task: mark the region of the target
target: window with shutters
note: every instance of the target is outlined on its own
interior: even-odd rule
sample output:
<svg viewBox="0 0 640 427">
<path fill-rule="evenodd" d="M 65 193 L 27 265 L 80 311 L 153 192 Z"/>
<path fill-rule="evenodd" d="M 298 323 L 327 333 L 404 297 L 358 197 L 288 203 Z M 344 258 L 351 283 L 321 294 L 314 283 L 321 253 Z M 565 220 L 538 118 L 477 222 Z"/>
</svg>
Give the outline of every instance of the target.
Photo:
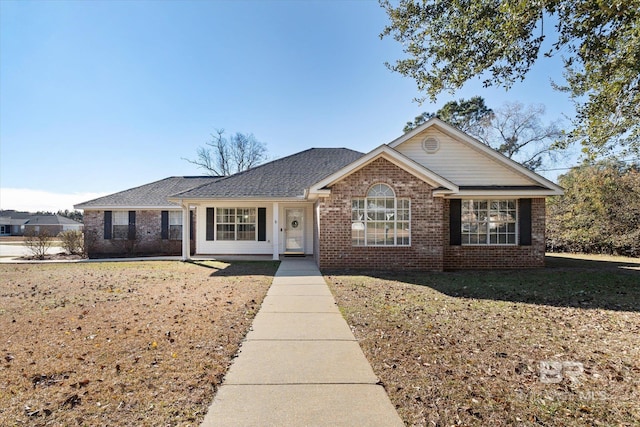
<svg viewBox="0 0 640 427">
<path fill-rule="evenodd" d="M 517 244 L 517 203 L 516 199 L 496 200 L 489 199 L 485 200 L 470 199 L 461 201 L 461 243 L 464 245 L 513 245 Z"/>
<path fill-rule="evenodd" d="M 182 211 L 168 211 L 168 234 L 169 240 L 182 240 Z"/>
<path fill-rule="evenodd" d="M 256 240 L 257 219 L 256 208 L 216 208 L 216 240 L 241 241 L 249 241 Z"/>
<path fill-rule="evenodd" d="M 129 233 L 129 211 L 113 211 L 112 216 L 112 239 L 128 239 Z"/>
</svg>

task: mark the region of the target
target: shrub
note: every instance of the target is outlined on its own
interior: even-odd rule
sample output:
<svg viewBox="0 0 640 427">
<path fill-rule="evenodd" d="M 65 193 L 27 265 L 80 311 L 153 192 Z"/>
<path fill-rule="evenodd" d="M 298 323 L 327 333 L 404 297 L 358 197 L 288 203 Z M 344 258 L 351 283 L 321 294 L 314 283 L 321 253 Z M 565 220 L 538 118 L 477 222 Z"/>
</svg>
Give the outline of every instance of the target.
<svg viewBox="0 0 640 427">
<path fill-rule="evenodd" d="M 48 249 L 52 246 L 53 238 L 47 230 L 43 230 L 39 232 L 35 230 L 29 230 L 25 235 L 25 245 L 31 252 L 35 258 L 42 260 L 45 258 Z"/>
<path fill-rule="evenodd" d="M 58 236 L 61 240 L 61 245 L 66 252 L 72 255 L 82 255 L 84 252 L 84 240 L 83 233 L 78 230 L 68 230 L 60 233 Z"/>
</svg>

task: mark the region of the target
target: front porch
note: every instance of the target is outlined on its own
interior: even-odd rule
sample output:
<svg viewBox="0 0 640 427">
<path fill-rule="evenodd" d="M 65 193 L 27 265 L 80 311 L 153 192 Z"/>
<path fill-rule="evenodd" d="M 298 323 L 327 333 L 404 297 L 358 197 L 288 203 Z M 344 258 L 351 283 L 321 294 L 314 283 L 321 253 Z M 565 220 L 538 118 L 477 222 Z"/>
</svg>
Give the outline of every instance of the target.
<svg viewBox="0 0 640 427">
<path fill-rule="evenodd" d="M 249 201 L 227 200 L 209 200 L 205 201 L 183 201 L 182 206 L 183 225 L 182 260 L 198 259 L 239 260 L 253 257 L 257 260 L 279 260 L 282 255 L 294 255 L 305 256 L 314 254 L 315 243 L 314 220 L 314 203 L 295 201 Z M 190 211 L 195 211 L 194 233 L 195 243 L 195 256 L 190 254 L 190 245 L 188 237 L 191 233 Z"/>
</svg>

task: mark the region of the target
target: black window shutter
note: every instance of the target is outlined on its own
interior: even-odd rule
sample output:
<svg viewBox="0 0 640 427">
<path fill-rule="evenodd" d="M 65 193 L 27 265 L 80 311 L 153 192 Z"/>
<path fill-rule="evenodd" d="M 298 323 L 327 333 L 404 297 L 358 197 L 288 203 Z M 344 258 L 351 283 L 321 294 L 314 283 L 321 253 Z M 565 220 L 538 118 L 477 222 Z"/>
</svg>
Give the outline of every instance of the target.
<svg viewBox="0 0 640 427">
<path fill-rule="evenodd" d="M 519 209 L 518 224 L 519 222 L 519 244 L 523 246 L 532 246 L 532 210 L 531 212 L 532 200 L 530 199 L 520 199 L 518 203 Z"/>
<path fill-rule="evenodd" d="M 104 211 L 104 240 L 108 240 L 112 239 L 112 211 Z"/>
<path fill-rule="evenodd" d="M 266 208 L 258 208 L 258 241 L 266 241 Z"/>
<path fill-rule="evenodd" d="M 194 238 L 194 213 L 195 212 L 191 211 L 189 213 L 189 223 L 190 239 L 193 240 Z"/>
<path fill-rule="evenodd" d="M 207 208 L 206 211 L 206 240 L 209 241 L 214 240 L 214 222 L 215 208 Z"/>
<path fill-rule="evenodd" d="M 128 238 L 130 240 L 135 240 L 136 236 L 136 211 L 129 211 Z"/>
<path fill-rule="evenodd" d="M 461 245 L 462 241 L 461 230 L 461 199 L 451 199 L 450 202 L 450 245 L 454 246 Z"/>
<path fill-rule="evenodd" d="M 164 210 L 162 211 L 161 212 L 161 239 L 165 240 L 169 238 L 169 212 L 165 210 Z"/>
</svg>

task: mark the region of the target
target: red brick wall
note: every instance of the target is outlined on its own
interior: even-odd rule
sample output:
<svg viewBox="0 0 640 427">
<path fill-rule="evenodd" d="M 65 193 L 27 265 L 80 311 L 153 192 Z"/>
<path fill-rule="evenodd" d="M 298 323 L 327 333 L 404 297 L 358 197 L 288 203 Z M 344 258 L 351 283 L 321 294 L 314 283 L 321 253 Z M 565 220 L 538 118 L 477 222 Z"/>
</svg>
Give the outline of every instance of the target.
<svg viewBox="0 0 640 427">
<path fill-rule="evenodd" d="M 532 246 L 449 246 L 449 234 L 445 234 L 444 270 L 460 269 L 498 269 L 521 268 L 544 267 L 545 252 L 545 198 L 534 198 L 532 202 Z M 445 229 L 449 230 L 449 201 L 445 199 L 444 216 Z"/>
<path fill-rule="evenodd" d="M 151 255 L 181 255 L 181 240 L 161 240 L 161 210 L 136 210 L 136 237 L 135 241 L 116 239 L 104 240 L 104 211 L 84 210 L 85 244 L 89 257 L 122 256 Z M 195 241 L 191 240 L 192 252 L 195 248 Z M 194 224 L 195 222 L 195 211 L 194 213 Z"/>
<path fill-rule="evenodd" d="M 315 254 L 319 267 L 324 268 L 388 269 L 408 269 L 431 270 L 528 268 L 544 266 L 545 244 L 545 198 L 532 199 L 532 246 L 449 246 L 449 200 L 432 197 L 432 187 L 384 159 L 378 159 L 359 171 L 349 176 L 332 187 L 330 197 L 318 200 L 320 209 L 319 218 L 318 249 Z M 394 189 L 397 198 L 411 198 L 411 247 L 361 247 L 352 245 L 351 232 L 351 199 L 365 197 L 370 187 L 377 183 L 386 183 Z"/>
<path fill-rule="evenodd" d="M 318 251 L 316 255 L 320 268 L 410 269 L 430 270 L 441 271 L 443 266 L 443 247 L 444 235 L 442 226 L 443 208 L 443 198 L 432 198 L 432 187 L 384 159 L 378 159 L 331 187 L 331 196 L 320 200 Z M 351 214 L 352 198 L 364 198 L 371 186 L 378 183 L 387 183 L 395 192 L 397 198 L 409 198 L 411 202 L 411 247 L 364 247 L 352 245 L 351 230 Z"/>
</svg>

